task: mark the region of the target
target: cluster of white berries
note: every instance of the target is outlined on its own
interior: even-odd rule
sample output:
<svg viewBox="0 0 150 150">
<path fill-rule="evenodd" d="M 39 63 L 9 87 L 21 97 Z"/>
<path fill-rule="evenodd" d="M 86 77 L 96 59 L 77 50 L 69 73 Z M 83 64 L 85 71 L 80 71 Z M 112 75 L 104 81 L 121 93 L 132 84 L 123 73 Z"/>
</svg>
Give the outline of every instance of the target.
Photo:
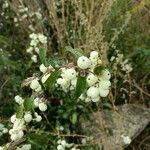
<svg viewBox="0 0 150 150">
<path fill-rule="evenodd" d="M 17 150 L 31 150 L 31 144 L 26 144 L 21 147 L 17 147 Z"/>
<path fill-rule="evenodd" d="M 121 135 L 121 137 L 123 140 L 124 144 L 129 145 L 131 142 L 131 138 L 129 136 Z"/>
<path fill-rule="evenodd" d="M 2 136 L 4 134 L 8 133 L 8 129 L 3 125 L 5 124 L 0 123 L 0 136 Z"/>
<path fill-rule="evenodd" d="M 18 10 L 16 14 L 16 17 L 14 19 L 15 25 L 18 26 L 19 24 L 18 23 L 23 21 L 28 18 L 30 18 L 30 20 L 34 21 L 38 20 L 38 21 L 42 19 L 42 14 L 39 12 L 41 12 L 39 8 L 36 12 L 29 10 L 29 8 L 24 6 L 25 5 L 19 5 Z"/>
<path fill-rule="evenodd" d="M 13 142 L 14 141 L 23 137 L 24 135 L 24 131 L 23 131 L 25 127 L 25 123 L 24 119 L 17 118 L 16 115 L 14 115 L 11 117 L 11 121 L 13 124 L 13 128 L 9 130 L 9 134 L 11 135 L 10 138 Z"/>
<path fill-rule="evenodd" d="M 96 75 L 94 72 L 95 67 L 103 65 L 102 64 L 102 63 L 101 59 L 100 59 L 97 51 L 92 51 L 89 58 L 85 56 L 82 56 L 78 58 L 77 63 L 77 69 L 74 68 L 76 67 L 69 67 L 71 68 L 64 67 L 60 68 L 61 72 L 61 73 L 60 77 L 56 80 L 56 82 L 55 86 L 59 88 L 59 87 L 65 92 L 72 91 L 70 90 L 75 90 L 80 69 L 85 70 L 86 70 L 87 74 L 86 81 L 88 86 L 84 93 L 78 98 L 87 102 L 91 101 L 96 102 L 100 100 L 100 97 L 106 97 L 109 93 L 109 88 L 111 84 L 110 80 L 111 76 L 110 71 L 109 73 L 108 69 L 103 69 L 99 75 Z M 42 79 L 41 78 L 42 83 L 46 83 L 44 82 L 50 77 L 51 73 L 51 71 L 55 71 L 55 69 L 50 65 L 49 67 L 45 67 L 42 63 L 40 66 L 40 70 L 43 74 Z M 34 79 L 31 83 L 30 86 L 33 90 L 37 89 L 40 85 L 39 84 L 38 79 Z"/>
<path fill-rule="evenodd" d="M 58 146 L 57 145 L 57 150 L 65 150 L 67 148 L 68 149 L 69 148 L 71 150 L 79 150 L 79 148 L 75 148 L 74 145 L 74 143 L 68 144 L 70 143 L 68 143 L 64 140 L 59 139 L 57 142 Z"/>
<path fill-rule="evenodd" d="M 61 68 L 62 72 L 61 77 L 57 79 L 56 86 L 60 86 L 61 87 L 63 91 L 68 92 L 70 90 L 71 90 L 75 89 L 77 81 L 77 73 L 75 69 L 73 68 L 68 68 L 70 69 L 65 68 Z"/>
<path fill-rule="evenodd" d="M 100 74 L 101 75 L 98 75 L 94 74 L 94 68 L 98 65 L 102 65 L 102 63 L 101 59 L 100 59 L 97 51 L 92 51 L 89 58 L 85 56 L 81 56 L 77 61 L 78 67 L 82 69 L 88 69 L 89 71 L 88 75 L 87 76 L 86 80 L 88 87 L 87 91 L 84 93 L 79 97 L 81 100 L 85 100 L 87 102 L 91 101 L 96 102 L 100 100 L 100 97 L 106 97 L 109 93 L 109 88 L 111 84 L 110 80 L 111 76 L 110 72 L 106 69 L 102 70 Z"/>
<path fill-rule="evenodd" d="M 40 122 L 42 119 L 42 117 L 36 112 L 35 111 L 32 117 L 32 113 L 30 111 L 26 111 L 22 110 L 23 116 L 22 118 L 17 118 L 16 114 L 13 115 L 10 119 L 13 124 L 13 128 L 9 130 L 9 134 L 11 135 L 10 138 L 13 142 L 14 141 L 18 139 L 23 137 L 24 135 L 25 124 L 27 124 L 31 122 L 32 120 L 38 122 Z M 41 111 L 46 111 L 47 107 L 47 105 L 38 98 L 35 98 L 34 100 L 34 104 L 36 108 L 38 106 Z M 24 102 L 25 100 L 21 97 L 18 95 L 16 96 L 15 97 L 15 101 L 19 106 L 24 107 Z"/>
<path fill-rule="evenodd" d="M 29 35 L 30 39 L 31 39 L 30 43 L 30 47 L 26 50 L 28 54 L 29 53 L 31 56 L 31 60 L 36 63 L 37 61 L 37 55 L 33 53 L 36 52 L 38 55 L 39 51 L 39 46 L 41 45 L 46 46 L 47 44 L 47 37 L 40 33 L 37 34 L 33 33 Z"/>
<path fill-rule="evenodd" d="M 20 105 L 22 105 L 24 103 L 24 99 L 18 95 L 16 95 L 14 99 L 16 100 L 14 101 Z"/>
<path fill-rule="evenodd" d="M 32 80 L 30 84 L 30 88 L 36 92 L 41 92 L 42 90 L 42 88 L 37 78 L 36 78 Z"/>
</svg>

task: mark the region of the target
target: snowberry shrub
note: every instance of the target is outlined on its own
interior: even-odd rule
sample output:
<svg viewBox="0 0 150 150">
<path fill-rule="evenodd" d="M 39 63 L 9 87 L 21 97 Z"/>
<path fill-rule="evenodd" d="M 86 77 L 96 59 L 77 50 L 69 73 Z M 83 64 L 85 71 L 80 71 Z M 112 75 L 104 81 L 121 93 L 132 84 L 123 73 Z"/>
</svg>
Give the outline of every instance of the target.
<svg viewBox="0 0 150 150">
<path fill-rule="evenodd" d="M 14 143 L 21 139 L 25 139 L 26 144 L 31 144 L 40 148 L 42 146 L 43 149 L 50 148 L 55 148 L 59 150 L 69 149 L 76 150 L 80 147 L 77 143 L 72 143 L 72 140 L 67 138 L 65 140 L 63 135 L 70 135 L 77 130 L 75 129 L 79 124 L 78 119 L 79 115 L 83 115 L 88 110 L 84 105 L 96 103 L 101 103 L 103 97 L 106 97 L 109 93 L 109 89 L 111 85 L 110 79 L 111 75 L 109 71 L 103 64 L 97 51 L 92 51 L 89 57 L 85 56 L 79 56 L 76 64 L 70 63 L 64 63 L 60 65 L 56 64 L 49 64 L 45 57 L 45 53 L 42 49 L 43 52 L 39 52 L 41 60 L 44 63 L 39 66 L 40 74 L 35 76 L 35 74 L 24 81 L 22 86 L 28 86 L 31 90 L 31 96 L 27 97 L 15 96 L 16 108 L 16 113 L 11 117 L 12 127 L 9 131 L 10 136 L 10 140 Z M 19 146 L 26 147 L 26 145 L 22 146 L 22 142 L 18 143 L 14 146 Z M 40 139 L 44 138 L 44 142 L 39 141 L 39 137 Z M 30 149 L 32 145 L 27 145 L 28 149 Z M 47 144 L 52 141 L 53 145 Z M 66 140 L 71 143 L 67 143 Z M 8 147 L 8 143 L 5 147 Z"/>
</svg>

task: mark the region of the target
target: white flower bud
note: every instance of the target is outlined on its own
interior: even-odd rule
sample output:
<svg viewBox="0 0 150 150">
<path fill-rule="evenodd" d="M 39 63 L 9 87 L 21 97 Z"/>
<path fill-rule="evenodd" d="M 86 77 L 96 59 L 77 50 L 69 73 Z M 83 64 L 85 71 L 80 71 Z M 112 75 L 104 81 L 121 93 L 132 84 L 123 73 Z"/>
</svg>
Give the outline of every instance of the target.
<svg viewBox="0 0 150 150">
<path fill-rule="evenodd" d="M 100 80 L 99 87 L 100 88 L 106 90 L 108 90 L 111 85 L 111 82 L 108 80 L 102 80 L 101 82 Z"/>
<path fill-rule="evenodd" d="M 109 94 L 109 90 L 105 90 L 101 88 L 99 88 L 99 92 L 101 97 L 105 97 Z"/>
<path fill-rule="evenodd" d="M 77 74 L 75 70 L 76 69 L 70 68 L 72 69 L 68 69 L 64 71 L 64 77 L 65 77 L 70 80 L 74 79 L 75 78 Z"/>
<path fill-rule="evenodd" d="M 90 74 L 88 75 L 86 80 L 88 85 L 91 86 L 95 84 L 98 80 L 97 76 L 94 75 L 94 74 Z"/>
<path fill-rule="evenodd" d="M 90 67 L 91 63 L 89 59 L 87 58 L 88 57 L 82 56 L 78 58 L 77 63 L 78 67 L 82 69 L 86 69 Z"/>
<path fill-rule="evenodd" d="M 43 84 L 44 83 L 45 83 L 48 78 L 49 78 L 50 74 L 47 74 L 43 76 L 41 80 Z"/>
<path fill-rule="evenodd" d="M 41 102 L 40 104 L 39 102 L 39 109 L 42 111 L 46 111 L 47 109 L 47 105 L 45 103 Z"/>
<path fill-rule="evenodd" d="M 32 80 L 32 81 L 30 85 L 30 88 L 34 90 L 39 87 L 40 84 L 39 83 L 37 79 L 36 79 Z"/>
<path fill-rule="evenodd" d="M 24 120 L 28 123 L 32 121 L 32 116 L 30 112 L 26 112 L 24 116 Z"/>
<path fill-rule="evenodd" d="M 99 95 L 99 89 L 97 87 L 91 86 L 87 91 L 87 96 L 91 98 L 92 99 L 97 98 Z"/>
<path fill-rule="evenodd" d="M 47 69 L 44 65 L 45 64 L 41 64 L 40 67 L 39 67 L 41 72 L 44 73 L 48 70 Z"/>
<path fill-rule="evenodd" d="M 90 57 L 94 58 L 98 58 L 98 52 L 97 51 L 93 51 L 90 53 Z"/>
</svg>

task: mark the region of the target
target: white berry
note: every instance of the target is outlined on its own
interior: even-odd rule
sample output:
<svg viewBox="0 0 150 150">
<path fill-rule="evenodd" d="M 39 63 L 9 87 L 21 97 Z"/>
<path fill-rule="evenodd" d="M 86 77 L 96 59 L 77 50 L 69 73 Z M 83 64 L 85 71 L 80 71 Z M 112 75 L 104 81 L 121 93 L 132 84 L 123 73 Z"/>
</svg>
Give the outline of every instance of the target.
<svg viewBox="0 0 150 150">
<path fill-rule="evenodd" d="M 99 95 L 97 98 L 91 99 L 91 101 L 96 102 L 98 102 L 100 99 Z"/>
<path fill-rule="evenodd" d="M 102 75 L 100 77 L 101 80 L 108 80 L 112 77 L 111 76 L 110 72 L 106 69 L 102 71 Z"/>
<path fill-rule="evenodd" d="M 39 114 L 38 117 L 37 115 L 35 120 L 38 122 L 39 122 L 43 119 L 42 118 Z"/>
<path fill-rule="evenodd" d="M 42 88 L 40 84 L 39 85 L 35 90 L 37 92 L 41 92 L 42 90 Z"/>
<path fill-rule="evenodd" d="M 20 130 L 17 135 L 17 138 L 22 138 L 24 136 L 24 132 L 21 130 Z"/>
<path fill-rule="evenodd" d="M 47 69 L 44 65 L 45 64 L 41 64 L 40 67 L 39 67 L 41 72 L 44 73 L 48 70 Z"/>
<path fill-rule="evenodd" d="M 30 112 L 26 112 L 24 116 L 24 120 L 28 123 L 31 122 L 32 118 L 32 116 Z"/>
<path fill-rule="evenodd" d="M 45 83 L 48 78 L 49 78 L 50 74 L 47 74 L 43 76 L 41 80 L 43 84 L 44 83 Z"/>
<path fill-rule="evenodd" d="M 94 74 L 90 74 L 88 75 L 86 80 L 88 85 L 91 86 L 95 84 L 98 80 L 97 76 L 94 75 Z"/>
<path fill-rule="evenodd" d="M 73 68 L 69 69 L 68 69 L 64 71 L 64 75 L 67 79 L 71 80 L 75 78 L 77 74 L 75 70 L 76 69 L 71 69 Z"/>
<path fill-rule="evenodd" d="M 32 80 L 32 81 L 30 85 L 30 88 L 34 90 L 34 89 L 38 88 L 39 84 L 40 85 L 37 79 L 36 79 Z"/>
<path fill-rule="evenodd" d="M 11 121 L 13 124 L 16 120 L 16 115 L 15 114 L 12 116 L 11 117 L 10 119 Z"/>
<path fill-rule="evenodd" d="M 86 69 L 89 68 L 89 67 L 91 64 L 90 60 L 86 57 L 84 56 L 82 56 L 78 58 L 77 63 L 78 67 L 82 69 Z"/>
<path fill-rule="evenodd" d="M 98 58 L 98 52 L 97 51 L 93 51 L 90 53 L 90 57 L 94 58 Z"/>
<path fill-rule="evenodd" d="M 108 90 L 111 85 L 111 82 L 108 80 L 102 80 L 104 81 L 100 81 L 99 86 L 101 89 Z"/>
<path fill-rule="evenodd" d="M 34 104 L 37 108 L 39 105 L 39 98 L 35 98 L 34 100 Z"/>
<path fill-rule="evenodd" d="M 99 88 L 99 92 L 101 97 L 105 97 L 109 94 L 109 90 L 105 90 L 101 88 Z"/>
<path fill-rule="evenodd" d="M 41 102 L 40 104 L 39 102 L 39 109 L 42 111 L 46 111 L 47 109 L 47 105 L 45 103 Z"/>
<path fill-rule="evenodd" d="M 14 97 L 16 98 L 15 99 L 16 103 L 18 103 L 20 105 L 24 103 L 24 99 L 18 95 Z"/>
<path fill-rule="evenodd" d="M 18 139 L 16 138 L 18 138 L 16 134 L 12 134 L 10 137 L 11 140 L 14 141 Z"/>
<path fill-rule="evenodd" d="M 97 87 L 91 86 L 87 91 L 87 96 L 91 98 L 92 99 L 97 98 L 99 95 L 99 89 Z"/>
<path fill-rule="evenodd" d="M 58 145 L 57 148 L 57 150 L 65 150 L 65 149 L 62 145 Z"/>
</svg>

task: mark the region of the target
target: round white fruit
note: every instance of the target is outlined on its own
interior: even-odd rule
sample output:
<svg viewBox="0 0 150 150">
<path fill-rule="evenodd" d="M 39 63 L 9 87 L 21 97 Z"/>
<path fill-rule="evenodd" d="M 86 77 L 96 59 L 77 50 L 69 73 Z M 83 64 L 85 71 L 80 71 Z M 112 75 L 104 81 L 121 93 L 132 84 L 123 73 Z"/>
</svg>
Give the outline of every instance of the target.
<svg viewBox="0 0 150 150">
<path fill-rule="evenodd" d="M 97 98 L 91 99 L 91 101 L 96 102 L 98 102 L 100 99 L 99 95 Z"/>
<path fill-rule="evenodd" d="M 78 67 L 82 69 L 86 69 L 90 67 L 91 63 L 89 59 L 87 58 L 88 57 L 82 56 L 78 58 L 77 63 Z"/>
<path fill-rule="evenodd" d="M 32 80 L 32 81 L 30 85 L 30 88 L 34 90 L 34 89 L 38 88 L 40 84 L 39 83 L 37 79 L 36 79 Z"/>
<path fill-rule="evenodd" d="M 100 77 L 101 80 L 108 80 L 112 77 L 111 76 L 110 72 L 106 69 L 102 71 L 102 75 Z"/>
<path fill-rule="evenodd" d="M 100 80 L 99 87 L 100 88 L 106 90 L 108 90 L 111 85 L 111 82 L 108 80 L 102 80 L 101 82 Z"/>
<path fill-rule="evenodd" d="M 28 123 L 32 121 L 32 116 L 30 112 L 26 112 L 24 116 L 24 120 Z"/>
<path fill-rule="evenodd" d="M 99 89 L 97 87 L 91 86 L 87 91 L 87 96 L 91 98 L 92 99 L 97 98 L 99 95 Z"/>
<path fill-rule="evenodd" d="M 109 94 L 109 90 L 105 90 L 101 88 L 99 88 L 99 92 L 101 97 L 105 97 Z"/>
<path fill-rule="evenodd" d="M 44 83 L 45 83 L 48 78 L 49 78 L 50 74 L 47 74 L 43 76 L 41 80 L 43 84 Z"/>
<path fill-rule="evenodd" d="M 67 79 L 71 80 L 75 78 L 76 78 L 77 73 L 76 73 L 75 69 L 71 68 L 72 69 L 68 69 L 64 71 L 64 75 Z"/>
<path fill-rule="evenodd" d="M 94 75 L 94 74 L 90 74 L 88 75 L 86 80 L 88 85 L 91 86 L 95 84 L 98 80 L 97 76 Z"/>
<path fill-rule="evenodd" d="M 39 67 L 41 72 L 44 73 L 48 70 L 47 69 L 44 65 L 45 64 L 41 64 L 40 67 Z"/>
<path fill-rule="evenodd" d="M 94 58 L 98 58 L 98 52 L 97 51 L 93 51 L 90 53 L 90 57 Z"/>
<path fill-rule="evenodd" d="M 47 109 L 47 105 L 45 103 L 41 102 L 40 104 L 39 102 L 39 109 L 42 111 L 46 111 Z"/>
</svg>

